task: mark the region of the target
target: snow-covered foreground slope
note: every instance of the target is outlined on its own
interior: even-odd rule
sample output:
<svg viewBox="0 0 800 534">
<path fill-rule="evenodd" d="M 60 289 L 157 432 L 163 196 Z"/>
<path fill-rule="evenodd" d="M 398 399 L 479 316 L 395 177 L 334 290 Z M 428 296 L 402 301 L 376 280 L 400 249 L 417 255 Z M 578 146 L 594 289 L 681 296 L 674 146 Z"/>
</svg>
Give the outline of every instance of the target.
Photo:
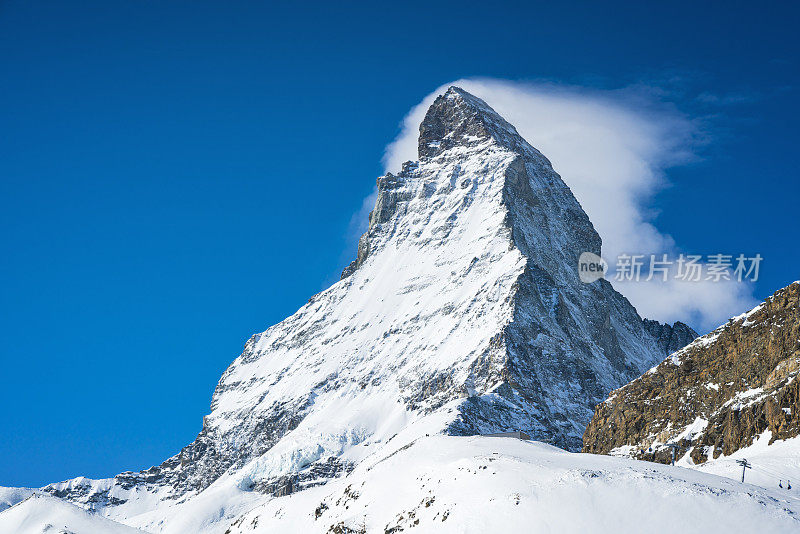
<svg viewBox="0 0 800 534">
<path fill-rule="evenodd" d="M 71 504 L 60 499 L 46 495 L 37 494 L 27 498 L 12 507 L 0 512 L 0 534 L 143 534 L 142 531 L 120 524 Z"/>
<path fill-rule="evenodd" d="M 745 459 L 753 466 L 744 474 L 747 482 L 783 493 L 800 496 L 800 437 L 774 441 L 770 445 L 771 433 L 768 429 L 750 446 L 738 450 L 730 455 L 717 458 L 698 465 L 694 464 L 688 454 L 677 463 L 700 471 L 730 478 L 741 481 L 742 467 L 735 461 Z M 787 487 L 790 480 L 794 485 L 791 491 Z M 784 488 L 777 487 L 780 482 Z"/>
<path fill-rule="evenodd" d="M 235 534 L 267 533 L 386 532 L 404 531 L 470 533 L 504 532 L 601 533 L 619 532 L 744 533 L 786 533 L 800 530 L 800 500 L 779 493 L 684 468 L 613 457 L 571 453 L 537 442 L 526 442 L 512 438 L 458 437 L 436 435 L 406 442 L 399 440 L 360 464 L 352 473 L 327 485 L 273 500 L 243 516 L 230 531 Z"/>
</svg>

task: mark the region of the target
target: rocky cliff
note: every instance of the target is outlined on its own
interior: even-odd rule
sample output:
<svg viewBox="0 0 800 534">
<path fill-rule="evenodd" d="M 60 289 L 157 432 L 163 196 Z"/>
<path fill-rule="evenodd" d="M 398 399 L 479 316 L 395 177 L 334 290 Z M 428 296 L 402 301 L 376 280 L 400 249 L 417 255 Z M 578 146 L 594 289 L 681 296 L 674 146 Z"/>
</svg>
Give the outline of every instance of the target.
<svg viewBox="0 0 800 534">
<path fill-rule="evenodd" d="M 688 454 L 694 463 L 701 463 L 751 445 L 756 437 L 768 432 L 771 442 L 797 436 L 800 432 L 800 382 L 797 378 L 800 368 L 800 282 L 795 282 L 766 299 L 761 305 L 729 322 L 673 354 L 659 365 L 625 386 L 612 392 L 609 398 L 597 406 L 595 413 L 584 434 L 584 452 L 622 454 L 648 460 L 667 462 L 671 457 L 670 443 L 678 446 L 677 458 Z"/>
</svg>

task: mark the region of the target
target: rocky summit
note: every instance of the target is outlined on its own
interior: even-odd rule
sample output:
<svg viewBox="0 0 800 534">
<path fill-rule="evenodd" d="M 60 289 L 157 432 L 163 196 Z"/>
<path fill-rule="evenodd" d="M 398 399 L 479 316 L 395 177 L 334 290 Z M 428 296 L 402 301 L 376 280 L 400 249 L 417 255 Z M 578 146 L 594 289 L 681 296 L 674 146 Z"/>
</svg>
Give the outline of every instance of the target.
<svg viewBox="0 0 800 534">
<path fill-rule="evenodd" d="M 800 282 L 795 282 L 766 299 L 762 304 L 693 342 L 629 384 L 611 393 L 610 397 L 598 406 L 584 436 L 584 451 L 632 456 L 640 459 L 669 462 L 673 451 L 668 445 L 677 445 L 677 457 L 688 456 L 695 465 L 752 445 L 756 439 L 766 435 L 768 444 L 800 435 L 800 383 L 797 379 L 800 369 Z"/>
<path fill-rule="evenodd" d="M 44 491 L 121 522 L 151 532 L 214 532 L 263 500 L 312 488 L 346 474 L 397 436 L 424 428 L 424 434 L 460 436 L 522 430 L 533 438 L 576 452 L 595 405 L 611 391 L 632 379 L 696 336 L 685 324 L 663 325 L 642 319 L 631 304 L 605 280 L 581 283 L 576 267 L 582 252 L 601 253 L 601 240 L 580 205 L 548 160 L 485 102 L 454 86 L 433 102 L 420 126 L 419 159 L 377 179 L 377 199 L 355 258 L 335 285 L 314 296 L 293 315 L 252 338 L 220 379 L 197 439 L 159 466 L 102 480 L 80 478 L 47 486 Z"/>
</svg>

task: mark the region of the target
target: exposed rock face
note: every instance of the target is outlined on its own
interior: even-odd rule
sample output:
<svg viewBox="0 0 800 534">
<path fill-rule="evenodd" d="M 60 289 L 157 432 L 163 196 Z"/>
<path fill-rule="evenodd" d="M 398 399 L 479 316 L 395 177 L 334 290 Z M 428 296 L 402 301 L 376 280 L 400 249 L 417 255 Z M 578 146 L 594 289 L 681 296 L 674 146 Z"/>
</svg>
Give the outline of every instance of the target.
<svg viewBox="0 0 800 534">
<path fill-rule="evenodd" d="M 577 261 L 583 251 L 600 254 L 601 240 L 578 202 L 547 160 L 483 101 L 457 88 L 451 88 L 433 103 L 420 127 L 419 162 L 407 162 L 399 173 L 378 178 L 378 194 L 367 232 L 360 238 L 357 257 L 345 270 L 340 281 L 314 297 L 295 314 L 248 341 L 243 352 L 222 375 L 198 439 L 160 466 L 102 481 L 75 480 L 51 486 L 47 490 L 104 513 L 124 516 L 134 500 L 183 502 L 198 494 L 231 483 L 241 490 L 285 494 L 348 470 L 372 444 L 384 442 L 420 418 L 435 419 L 441 433 L 468 434 L 523 430 L 534 438 L 577 451 L 593 408 L 608 392 L 642 373 L 694 334 L 679 323 L 671 327 L 643 321 L 630 303 L 603 279 L 587 285 L 578 278 Z M 147 529 L 162 530 L 157 512 L 148 516 Z"/>
<path fill-rule="evenodd" d="M 643 322 L 646 330 L 657 340 L 659 345 L 666 354 L 670 354 L 684 347 L 693 340 L 698 337 L 698 334 L 686 324 L 679 321 L 673 325 L 663 324 L 657 321 L 644 318 Z"/>
<path fill-rule="evenodd" d="M 696 464 L 751 445 L 755 437 L 767 431 L 771 431 L 771 442 L 800 435 L 800 382 L 797 378 L 800 366 L 800 281 L 778 291 L 759 306 L 676 352 L 659 365 L 627 385 L 613 392 L 607 400 L 599 405 L 584 435 L 584 452 L 624 454 L 643 459 L 667 462 L 672 457 L 667 442 L 679 445 L 678 457 L 688 453 Z"/>
</svg>

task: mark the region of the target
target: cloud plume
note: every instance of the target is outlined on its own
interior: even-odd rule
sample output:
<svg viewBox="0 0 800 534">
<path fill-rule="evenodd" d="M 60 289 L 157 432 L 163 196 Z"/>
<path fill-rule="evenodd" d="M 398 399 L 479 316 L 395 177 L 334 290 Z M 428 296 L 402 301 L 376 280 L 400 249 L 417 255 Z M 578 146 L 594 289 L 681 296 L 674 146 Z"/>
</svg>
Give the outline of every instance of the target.
<svg viewBox="0 0 800 534">
<path fill-rule="evenodd" d="M 642 86 L 609 91 L 546 83 L 523 83 L 492 79 L 462 79 L 443 85 L 424 98 L 403 120 L 401 134 L 386 147 L 384 162 L 387 171 L 397 171 L 403 161 L 417 159 L 417 141 L 419 126 L 428 107 L 449 85 L 457 85 L 483 99 L 517 128 L 521 135 L 548 157 L 587 213 L 603 240 L 603 255 L 612 267 L 620 254 L 667 254 L 675 258 L 682 250 L 670 236 L 658 230 L 653 221 L 657 212 L 652 203 L 654 193 L 666 185 L 666 168 L 693 161 L 698 144 L 705 138 L 697 122 L 659 99 L 659 91 Z M 666 282 L 613 282 L 616 288 L 630 299 L 642 316 L 671 322 L 681 320 L 704 332 L 755 305 L 750 284 L 734 282 L 683 282 L 671 279 Z"/>
</svg>

